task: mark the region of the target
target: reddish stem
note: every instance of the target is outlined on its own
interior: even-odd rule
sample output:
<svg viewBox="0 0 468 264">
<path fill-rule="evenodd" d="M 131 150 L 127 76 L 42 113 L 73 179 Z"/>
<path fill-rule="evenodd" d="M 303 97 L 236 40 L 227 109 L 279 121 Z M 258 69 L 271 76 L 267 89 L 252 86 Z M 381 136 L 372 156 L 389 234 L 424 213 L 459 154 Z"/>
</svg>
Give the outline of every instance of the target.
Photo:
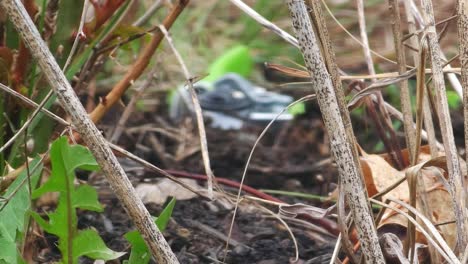
<svg viewBox="0 0 468 264">
<path fill-rule="evenodd" d="M 338 237 L 339 231 L 336 223 L 327 218 L 320 218 L 322 219 L 313 218 L 309 215 L 305 214 L 299 214 L 298 218 L 305 220 L 313 224 L 320 226 L 332 234 Z M 252 187 L 246 185 L 242 185 L 242 190 L 255 196 L 266 200 L 281 203 L 286 203 L 281 200 L 260 191 Z M 177 177 L 188 178 L 199 180 L 207 180 L 208 178 L 206 175 L 190 173 L 188 172 L 173 170 L 164 170 L 168 173 L 172 175 Z M 216 177 L 215 180 L 218 183 L 231 187 L 236 188 L 240 188 L 240 183 L 224 178 Z"/>
</svg>

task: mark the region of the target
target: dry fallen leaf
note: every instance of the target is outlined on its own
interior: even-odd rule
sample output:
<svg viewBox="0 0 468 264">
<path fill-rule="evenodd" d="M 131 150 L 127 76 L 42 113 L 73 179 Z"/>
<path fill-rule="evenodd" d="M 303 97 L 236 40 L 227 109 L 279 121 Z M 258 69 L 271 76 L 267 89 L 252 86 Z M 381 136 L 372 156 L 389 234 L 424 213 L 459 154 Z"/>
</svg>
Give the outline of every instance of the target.
<svg viewBox="0 0 468 264">
<path fill-rule="evenodd" d="M 431 214 L 429 218 L 434 225 L 454 220 L 453 208 L 450 195 L 441 182 L 441 177 L 446 177 L 446 173 L 443 167 L 445 166 L 441 159 L 432 160 L 427 147 L 422 147 L 418 162 L 421 167 L 413 168 L 414 173 L 420 173 L 418 180 L 423 180 L 426 192 L 427 203 Z M 361 158 L 360 160 L 363 171 L 363 175 L 369 196 L 372 196 L 384 190 L 405 176 L 405 174 L 409 168 L 400 171 L 394 168 L 388 155 L 382 155 L 368 154 L 361 150 Z M 386 210 L 378 226 L 379 230 L 387 230 L 392 225 L 397 225 L 404 229 L 392 228 L 398 232 L 404 233 L 395 234 L 403 238 L 408 222 L 407 218 L 391 210 Z M 410 195 L 408 183 L 405 181 L 391 191 L 381 197 L 383 201 L 391 197 L 410 204 Z M 437 226 L 439 231 L 450 247 L 454 249 L 456 238 L 456 228 L 455 224 L 446 224 Z M 423 235 L 417 231 L 416 234 L 416 243 L 428 244 Z M 420 211 L 422 207 L 418 200 L 415 207 Z M 392 203 L 390 205 L 406 211 L 399 205 Z M 408 156 L 407 151 L 403 151 L 404 158 L 408 160 Z M 462 171 L 466 171 L 465 167 Z"/>
<path fill-rule="evenodd" d="M 162 204 L 166 201 L 168 197 L 173 197 L 179 200 L 187 200 L 193 198 L 198 195 L 194 193 L 174 182 L 168 179 L 164 178 L 156 183 L 147 183 L 139 184 L 136 188 L 137 193 L 144 203 L 149 203 Z M 195 180 L 189 179 L 181 179 L 184 183 L 190 186 L 197 191 L 200 187 Z"/>
</svg>

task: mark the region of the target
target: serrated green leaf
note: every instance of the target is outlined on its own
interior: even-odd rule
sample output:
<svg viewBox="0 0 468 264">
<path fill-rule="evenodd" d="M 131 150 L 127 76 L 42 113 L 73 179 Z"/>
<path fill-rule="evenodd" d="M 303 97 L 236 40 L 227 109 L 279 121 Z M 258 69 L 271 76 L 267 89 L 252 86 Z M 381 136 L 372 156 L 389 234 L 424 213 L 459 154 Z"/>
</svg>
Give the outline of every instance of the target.
<svg viewBox="0 0 468 264">
<path fill-rule="evenodd" d="M 86 256 L 95 259 L 101 259 L 106 261 L 116 259 L 127 253 L 123 252 L 117 252 L 112 250 L 107 247 L 99 235 L 95 230 L 89 229 L 79 232 L 73 241 L 73 254 L 74 262 L 81 256 Z"/>
<path fill-rule="evenodd" d="M 125 234 L 124 237 L 128 240 L 132 247 L 129 259 L 124 263 L 133 264 L 144 264 L 149 263 L 150 257 L 151 256 L 147 247 L 144 240 L 141 235 L 138 231 L 132 231 Z M 171 216 L 176 202 L 175 198 L 172 198 L 171 200 L 163 210 L 158 218 L 156 218 L 155 222 L 157 226 L 160 231 L 164 231 L 166 228 L 169 220 Z"/>
<path fill-rule="evenodd" d="M 72 146 L 68 144 L 67 138 L 61 137 L 52 143 L 50 154 L 52 167 L 51 175 L 49 179 L 43 186 L 33 193 L 33 197 L 38 197 L 43 194 L 49 192 L 59 192 L 59 196 L 57 208 L 54 212 L 48 214 L 48 222 L 37 214 L 31 214 L 41 227 L 47 232 L 58 236 L 58 247 L 62 255 L 62 262 L 67 263 L 71 261 L 76 264 L 79 256 L 85 255 L 92 258 L 109 259 L 113 259 L 122 255 L 107 248 L 102 240 L 95 231 L 79 231 L 77 228 L 77 208 L 101 212 L 103 209 L 98 200 L 98 196 L 96 190 L 87 185 L 82 185 L 75 188 L 75 170 L 79 168 L 87 170 L 97 170 L 99 167 L 89 150 L 83 146 L 77 145 Z"/>
<path fill-rule="evenodd" d="M 49 192 L 64 192 L 73 185 L 74 175 L 74 170 L 78 168 L 86 170 L 97 170 L 99 167 L 94 158 L 87 148 L 80 145 L 69 146 L 69 145 L 66 137 L 61 137 L 52 143 L 50 155 L 52 166 L 52 172 L 48 181 L 33 193 L 33 198 L 38 198 L 43 194 Z"/>
<path fill-rule="evenodd" d="M 21 243 L 20 238 L 20 234 L 24 233 L 25 224 L 27 220 L 27 214 L 30 207 L 30 202 L 28 186 L 24 181 L 27 176 L 27 170 L 23 170 L 13 183 L 9 187 L 4 196 L 8 197 L 15 191 L 16 191 L 15 195 L 11 198 L 9 202 L 1 212 L 0 210 L 0 261 L 2 260 L 8 263 L 17 264 L 20 257 L 17 247 L 17 243 Z M 30 175 L 31 185 L 36 186 L 39 176 L 42 171 L 42 164 L 37 165 L 41 158 L 37 157 L 28 165 L 32 168 L 38 166 L 36 170 Z"/>
<path fill-rule="evenodd" d="M 82 185 L 75 189 L 74 195 L 72 198 L 72 206 L 75 208 L 79 208 L 92 211 L 100 212 L 104 211 L 102 206 L 98 201 L 98 195 L 95 189 L 92 187 L 88 185 Z"/>
</svg>

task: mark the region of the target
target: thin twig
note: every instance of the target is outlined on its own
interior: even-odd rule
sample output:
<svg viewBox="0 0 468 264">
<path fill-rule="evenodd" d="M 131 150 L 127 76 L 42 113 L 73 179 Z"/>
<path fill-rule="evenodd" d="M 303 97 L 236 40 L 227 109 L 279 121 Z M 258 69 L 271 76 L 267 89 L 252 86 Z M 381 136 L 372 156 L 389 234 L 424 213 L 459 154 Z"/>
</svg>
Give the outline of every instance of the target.
<svg viewBox="0 0 468 264">
<path fill-rule="evenodd" d="M 429 95 L 426 93 L 424 93 L 423 102 L 423 106 L 424 124 L 426 131 L 421 131 L 424 139 L 424 135 L 427 131 L 427 140 L 430 147 L 431 157 L 435 158 L 438 154 L 439 146 L 441 145 L 437 140 L 435 136 L 435 132 L 432 115 L 430 107 L 429 99 Z M 410 1 L 404 1 L 405 12 L 408 26 L 408 30 L 410 33 L 416 32 L 416 26 L 415 17 L 411 11 Z M 419 58 L 418 57 L 419 44 L 416 36 L 414 36 L 409 39 L 411 45 L 417 48 L 417 51 L 409 50 L 409 52 L 413 61 L 414 65 L 418 65 Z M 424 88 L 427 89 L 427 87 Z"/>
<path fill-rule="evenodd" d="M 133 23 L 133 26 L 139 27 L 141 26 L 149 20 L 157 11 L 161 6 L 161 0 L 155 0 L 147 10 L 137 21 Z"/>
<path fill-rule="evenodd" d="M 137 103 L 146 90 L 151 85 L 155 75 L 159 69 L 161 65 L 155 64 L 148 75 L 147 79 L 144 82 L 140 87 L 138 87 L 127 105 L 118 122 L 113 133 L 111 135 L 109 141 L 113 143 L 117 143 L 119 139 L 131 114 L 134 110 Z"/>
<path fill-rule="evenodd" d="M 375 107 L 368 99 L 364 100 L 367 102 L 367 108 L 370 114 L 373 118 L 376 124 L 376 127 L 381 139 L 397 165 L 400 169 L 404 167 L 404 162 L 395 132 L 393 128 L 391 119 L 386 109 L 383 105 L 383 101 L 384 101 L 382 93 L 379 91 L 374 94 L 377 98 L 377 110 Z M 372 58 L 366 30 L 364 7 L 363 0 L 356 0 L 358 15 L 358 20 L 363 51 L 368 70 L 371 75 L 375 75 L 375 69 Z M 384 130 L 386 129 L 391 138 L 388 138 Z M 382 120 L 378 116 L 378 112 L 382 116 Z M 405 63 L 401 66 L 404 67 Z M 372 80 L 374 83 L 376 80 Z M 405 112 L 403 112 L 404 116 Z"/>
<path fill-rule="evenodd" d="M 193 86 L 193 78 L 189 72 L 180 54 L 175 47 L 171 38 L 165 27 L 161 24 L 160 29 L 166 39 L 169 45 L 180 65 L 185 76 L 191 97 L 196 116 L 197 123 L 198 127 L 200 140 L 201 150 L 205 171 L 208 177 L 208 196 L 213 199 L 213 183 L 214 175 L 211 169 L 207 140 L 202 111 L 196 92 Z"/>
<path fill-rule="evenodd" d="M 262 16 L 257 12 L 244 3 L 242 0 L 230 0 L 232 4 L 236 6 L 249 16 L 259 23 L 259 24 L 275 33 L 289 43 L 299 49 L 299 45 L 297 39 L 292 36 L 288 33 L 269 21 Z"/>
<path fill-rule="evenodd" d="M 25 132 L 28 127 L 34 119 L 40 112 L 41 110 L 47 102 L 48 100 L 52 95 L 52 93 L 49 93 L 41 102 L 39 106 L 35 110 L 28 119 L 16 133 L 1 147 L 0 148 L 0 153 L 4 151 L 7 148 L 24 132 Z"/>
<path fill-rule="evenodd" d="M 424 21 L 423 17 L 420 12 L 415 3 L 414 0 L 408 0 L 411 4 L 411 11 L 418 22 L 419 28 L 423 30 L 424 30 L 427 25 Z M 462 86 L 456 75 L 454 74 L 448 73 L 447 77 L 451 84 L 453 88 L 459 96 L 461 98 L 463 98 Z M 440 49 L 439 55 L 439 57 L 440 55 L 442 60 L 448 60 Z M 444 67 L 450 69 L 452 65 L 448 65 Z M 435 26 L 435 20 L 434 22 L 434 28 Z M 439 41 L 437 37 L 437 42 Z"/>
<path fill-rule="evenodd" d="M 83 33 L 83 28 L 85 23 L 87 11 L 89 7 L 90 4 L 89 0 L 85 0 L 83 4 L 83 8 L 82 12 L 79 26 L 78 31 L 76 35 L 71 49 L 68 57 L 63 68 L 64 72 L 68 68 L 75 53 L 81 38 L 86 38 L 86 36 L 84 32 Z"/>
<path fill-rule="evenodd" d="M 254 144 L 251 150 L 247 159 L 241 179 L 240 186 L 237 194 L 235 206 L 229 230 L 227 243 L 226 243 L 223 260 L 225 260 L 227 256 L 227 250 L 229 246 L 229 242 L 231 237 L 234 224 L 238 208 L 241 198 L 240 199 L 242 189 L 252 157 L 257 145 L 272 125 L 286 110 L 295 105 L 299 103 L 307 101 L 315 98 L 315 95 L 308 95 L 297 100 L 290 104 L 286 107 L 272 119 L 259 135 Z"/>
<path fill-rule="evenodd" d="M 33 22 L 32 22 L 20 0 L 1 0 L 0 5 L 9 18 L 37 61 L 48 82 L 57 94 L 60 102 L 70 116 L 73 123 L 90 149 L 107 178 L 114 191 L 145 240 L 149 248 L 151 253 L 155 256 L 159 263 L 178 263 L 177 259 L 154 222 L 151 216 L 137 195 L 125 172 L 100 132 L 88 116 L 65 76 L 56 62 L 53 56 L 43 41 Z"/>
</svg>

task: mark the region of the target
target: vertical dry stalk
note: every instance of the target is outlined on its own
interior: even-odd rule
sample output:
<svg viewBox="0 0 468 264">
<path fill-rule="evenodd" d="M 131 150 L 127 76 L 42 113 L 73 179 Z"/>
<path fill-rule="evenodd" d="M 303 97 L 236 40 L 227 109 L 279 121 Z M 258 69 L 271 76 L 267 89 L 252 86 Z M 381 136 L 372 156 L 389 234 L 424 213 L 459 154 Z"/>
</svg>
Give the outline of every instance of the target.
<svg viewBox="0 0 468 264">
<path fill-rule="evenodd" d="M 363 0 L 356 0 L 356 4 L 358 13 L 358 20 L 359 26 L 362 45 L 365 57 L 365 59 L 368 69 L 370 75 L 374 75 L 376 74 L 372 58 L 368 39 L 365 24 L 365 20 L 364 5 Z M 375 79 L 372 79 L 372 82 L 375 82 Z"/>
<path fill-rule="evenodd" d="M 447 159 L 447 163 L 449 178 L 450 192 L 452 199 L 457 226 L 457 244 L 458 252 L 462 252 L 465 246 L 468 242 L 468 217 L 466 211 L 466 194 L 463 186 L 463 177 L 458 157 L 452 129 L 452 125 L 447 101 L 445 83 L 442 68 L 443 60 L 442 62 L 441 52 L 435 27 L 435 23 L 432 4 L 430 0 L 421 0 L 422 10 L 425 25 L 429 51 L 433 75 L 433 80 L 438 108 L 438 115 L 445 152 Z"/>
<path fill-rule="evenodd" d="M 423 98 L 423 111 L 424 125 L 427 132 L 427 140 L 429 144 L 430 148 L 431 156 L 436 157 L 439 150 L 437 146 L 437 140 L 436 140 L 434 127 L 431 110 L 430 111 L 429 100 L 426 92 Z M 416 24 L 415 19 L 411 11 L 410 2 L 408 1 L 404 1 L 405 12 L 407 21 L 408 29 L 410 34 L 416 33 Z M 410 46 L 414 48 L 418 49 L 419 46 L 417 38 L 417 35 L 412 35 L 409 39 Z M 418 65 L 419 60 L 417 51 L 410 49 L 409 52 L 415 66 Z"/>
<path fill-rule="evenodd" d="M 292 0 L 288 0 L 288 5 L 293 24 L 294 30 L 298 39 L 304 59 L 306 65 L 311 75 L 311 85 L 315 88 L 319 104 L 327 131 L 330 138 L 332 152 L 338 167 L 343 189 L 352 212 L 362 247 L 366 263 L 385 263 L 382 252 L 378 242 L 378 238 L 369 207 L 367 193 L 365 189 L 361 173 L 354 155 L 352 146 L 347 136 L 345 125 L 341 116 L 336 93 L 335 93 L 332 82 L 320 54 L 320 49 L 309 18 L 306 5 L 303 1 Z"/>
<path fill-rule="evenodd" d="M 207 185 L 208 196 L 210 199 L 214 199 L 213 188 L 214 175 L 211 168 L 205 127 L 203 118 L 202 109 L 195 90 L 193 86 L 193 78 L 189 72 L 180 54 L 173 43 L 172 39 L 164 25 L 161 25 L 159 28 L 165 37 L 168 43 L 181 67 L 184 75 L 186 79 L 188 87 L 196 117 L 197 124 L 199 132 L 200 143 L 203 162 L 205 169 L 206 174 L 208 178 Z"/>
<path fill-rule="evenodd" d="M 409 151 L 411 159 L 409 163 L 413 164 L 413 154 L 415 147 L 414 131 L 411 104 L 410 98 L 410 94 L 407 79 L 398 84 L 400 92 L 401 107 L 403 115 L 403 122 L 404 128 L 407 147 Z M 394 44 L 397 57 L 398 65 L 398 72 L 401 74 L 406 72 L 406 60 L 405 51 L 403 46 L 400 19 L 401 21 L 398 2 L 397 0 L 388 0 L 391 17 L 391 22 L 394 39 Z"/>
<path fill-rule="evenodd" d="M 431 157 L 433 158 L 437 157 L 439 152 L 435 135 L 434 127 L 431 110 L 429 106 L 429 99 L 427 93 L 423 91 L 427 90 L 424 80 L 424 74 L 417 79 L 421 81 L 421 88 L 416 91 L 423 93 L 422 98 L 423 96 L 422 103 L 424 124 L 427 131 L 427 138 L 430 148 Z M 411 11 L 410 2 L 405 0 L 404 4 L 407 20 L 408 30 L 410 34 L 416 34 L 409 38 L 410 46 L 419 50 L 419 44 L 417 39 L 415 19 Z M 427 196 L 426 192 L 419 192 L 418 200 L 419 198 L 422 206 L 421 208 L 422 212 L 430 219 L 432 219 L 432 209 L 426 204 Z M 432 262 L 439 263 L 442 261 L 442 257 L 431 243 L 429 246 L 429 251 Z M 410 49 L 409 52 L 415 66 L 418 65 L 418 61 L 424 59 L 418 56 L 420 56 L 417 51 Z M 411 165 L 413 165 L 417 162 L 417 158 L 412 158 Z M 418 180 L 418 188 L 421 190 L 420 186 L 425 184 Z M 421 141 L 417 140 L 418 148 Z M 415 151 L 411 153 L 413 155 L 419 151 Z M 398 5 L 394 8 L 398 11 Z M 427 51 L 427 46 L 425 43 L 425 48 Z M 426 57 L 426 52 L 424 52 L 424 57 Z"/>
<path fill-rule="evenodd" d="M 468 151 L 468 68 L 467 70 L 468 62 L 468 5 L 468 0 L 458 0 L 458 27 L 459 49 L 459 56 L 461 67 L 461 77 L 463 92 L 464 127 L 465 137 L 465 152 Z M 466 155 L 466 162 L 468 168 L 468 155 Z"/>
<path fill-rule="evenodd" d="M 159 263 L 179 263 L 163 236 L 154 223 L 151 216 L 144 206 L 142 202 L 136 194 L 134 189 L 112 151 L 99 131 L 90 119 L 54 58 L 41 38 L 38 31 L 26 11 L 20 0 L 1 0 L 0 6 L 7 14 L 40 66 L 49 83 L 57 94 L 60 102 L 69 115 L 71 116 L 72 122 L 80 133 L 95 157 L 113 189 L 144 238 L 150 249 L 151 253 L 155 256 Z"/>
<path fill-rule="evenodd" d="M 402 169 L 406 165 L 402 156 L 401 151 L 392 123 L 390 116 L 387 110 L 384 106 L 384 100 L 381 92 L 379 91 L 375 93 L 378 106 L 378 111 L 375 110 L 370 100 L 366 100 L 369 113 L 373 118 L 376 123 L 377 132 L 378 132 L 385 146 L 394 160 L 398 168 Z M 358 19 L 361 38 L 362 45 L 369 74 L 374 75 L 376 74 L 371 54 L 371 51 L 366 30 L 364 7 L 363 0 L 356 0 L 358 15 Z M 387 138 L 384 128 L 389 132 L 390 138 Z M 379 113 L 381 114 L 382 120 L 379 119 L 378 114 Z M 377 81 L 373 77 L 372 82 Z M 403 118 L 405 114 L 403 111 Z"/>
<path fill-rule="evenodd" d="M 353 149 L 353 160 L 357 162 L 355 166 L 361 171 L 358 154 L 355 142 L 355 138 L 349 114 L 348 108 L 346 107 L 345 96 L 343 90 L 338 66 L 336 62 L 335 55 L 323 13 L 320 1 L 312 0 L 308 0 L 307 4 L 310 8 L 311 15 L 310 16 L 311 20 L 322 47 L 323 57 L 324 61 L 331 78 L 334 90 L 336 95 L 341 117 L 343 118 L 344 126 L 346 130 L 347 137 Z M 343 244 L 343 249 L 351 260 L 356 263 L 358 262 L 355 255 L 353 255 L 352 243 L 349 239 L 348 231 L 346 226 L 345 215 L 342 219 L 340 216 L 338 221 L 341 232 L 341 239 L 339 239 Z M 344 201 L 337 203 L 338 212 L 343 212 L 343 216 L 345 211 L 344 198 L 340 195 L 339 201 Z M 340 180 L 339 187 L 341 191 L 343 182 Z"/>
</svg>

